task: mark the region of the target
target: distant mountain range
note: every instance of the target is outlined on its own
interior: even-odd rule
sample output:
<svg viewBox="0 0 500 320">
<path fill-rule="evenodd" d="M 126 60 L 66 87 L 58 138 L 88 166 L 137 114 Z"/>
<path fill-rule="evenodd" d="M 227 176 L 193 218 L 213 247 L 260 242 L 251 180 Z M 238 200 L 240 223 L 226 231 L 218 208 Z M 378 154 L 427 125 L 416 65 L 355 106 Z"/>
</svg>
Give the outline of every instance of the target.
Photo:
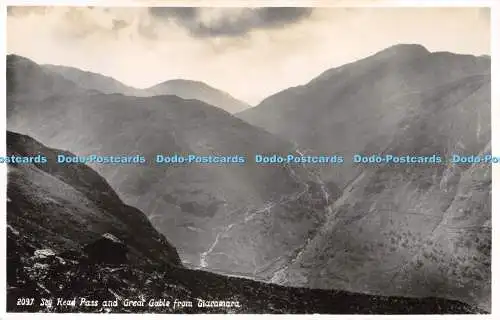
<svg viewBox="0 0 500 320">
<path fill-rule="evenodd" d="M 71 81 L 79 87 L 88 90 L 93 90 L 104 93 L 110 94 L 117 93 L 126 95 L 139 96 L 146 95 L 142 90 L 128 86 L 111 77 L 104 76 L 100 74 L 72 67 L 57 65 L 46 64 L 40 66 L 44 69 L 58 74 Z"/>
<path fill-rule="evenodd" d="M 178 79 L 166 81 L 146 89 L 139 89 L 127 86 L 118 81 L 113 78 L 71 67 L 56 65 L 43 65 L 44 68 L 57 73 L 77 84 L 81 88 L 89 90 L 95 90 L 107 94 L 118 93 L 125 95 L 134 96 L 175 95 L 185 99 L 195 99 L 220 108 L 230 113 L 240 112 L 250 107 L 248 104 L 236 99 L 227 93 L 212 87 L 202 82 L 182 79 Z"/>
<path fill-rule="evenodd" d="M 185 269 L 181 264 L 176 251 L 153 227 L 142 212 L 124 204 L 102 177 L 85 165 L 54 165 L 56 154 L 72 155 L 68 152 L 48 148 L 27 136 L 7 131 L 7 156 L 29 156 L 42 153 L 50 160 L 43 164 L 9 164 L 7 200 L 7 312 L 106 312 L 201 313 L 278 313 L 375 314 L 484 313 L 484 311 L 456 301 L 432 298 L 419 299 L 366 295 L 340 291 L 313 290 L 285 287 L 236 278 L 230 278 L 205 272 Z M 232 303 L 231 307 L 216 307 L 214 301 Z M 116 301 L 117 306 L 102 306 L 103 301 Z M 127 301 L 144 301 L 142 305 L 127 305 Z M 182 301 L 186 307 L 175 306 L 173 301 Z M 199 307 L 199 299 L 205 300 L 204 307 Z M 149 305 L 152 300 L 157 302 L 156 306 Z M 28 303 L 33 298 L 34 304 Z M 164 301 L 171 301 L 167 306 Z"/>
<path fill-rule="evenodd" d="M 357 165 L 350 162 L 351 154 L 438 155 L 445 158 L 453 153 L 486 154 L 491 153 L 491 57 L 452 54 L 448 52 L 430 52 L 421 45 L 402 45 L 391 47 L 359 61 L 326 71 L 305 85 L 285 90 L 266 99 L 257 106 L 232 115 L 219 105 L 216 98 L 208 102 L 209 93 L 197 96 L 204 84 L 183 81 L 167 82 L 148 93 L 135 91 L 109 78 L 68 68 L 42 66 L 16 55 L 7 56 L 7 128 L 31 136 L 50 147 L 67 150 L 76 154 L 142 154 L 152 159 L 156 154 L 189 153 L 201 154 L 246 155 L 251 159 L 254 154 L 344 154 L 347 163 L 337 166 L 308 166 L 302 165 L 258 166 L 252 163 L 227 166 L 91 165 L 128 205 L 135 206 L 147 215 L 152 225 L 172 242 L 186 266 L 253 278 L 284 285 L 325 289 L 336 289 L 380 295 L 425 297 L 436 296 L 462 301 L 491 310 L 491 166 L 484 164 Z"/>
</svg>

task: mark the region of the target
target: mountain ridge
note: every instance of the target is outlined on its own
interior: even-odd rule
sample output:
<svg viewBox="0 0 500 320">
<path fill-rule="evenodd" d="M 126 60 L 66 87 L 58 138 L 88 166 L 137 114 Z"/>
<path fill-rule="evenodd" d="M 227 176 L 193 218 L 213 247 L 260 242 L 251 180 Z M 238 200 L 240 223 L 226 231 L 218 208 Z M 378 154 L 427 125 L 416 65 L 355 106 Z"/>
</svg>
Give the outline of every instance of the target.
<svg viewBox="0 0 500 320">
<path fill-rule="evenodd" d="M 332 67 L 320 73 L 307 82 L 286 88 L 268 96 L 261 100 L 257 105 L 245 110 L 241 111 L 242 115 L 263 104 L 265 104 L 265 101 L 270 99 L 277 95 L 292 91 L 299 91 L 307 86 L 337 73 L 354 64 L 364 63 L 365 62 L 375 58 L 381 58 L 386 59 L 393 55 L 403 54 L 403 59 L 412 59 L 425 56 L 431 54 L 437 54 L 450 55 L 491 60 L 491 55 L 477 55 L 449 52 L 451 51 L 430 51 L 424 46 L 420 44 L 415 44 L 401 43 L 378 51 L 363 58 L 346 63 L 336 67 Z"/>
<path fill-rule="evenodd" d="M 319 175 L 324 182 L 335 182 L 343 191 L 331 206 L 325 223 L 285 269 L 269 269 L 262 275 L 277 283 L 318 288 L 341 288 L 362 292 L 393 294 L 429 293 L 479 304 L 486 309 L 491 309 L 491 279 L 489 274 L 491 261 L 491 230 L 482 227 L 491 221 L 491 172 L 487 166 L 467 169 L 466 165 L 442 163 L 434 165 L 374 164 L 356 164 L 347 156 L 346 165 L 322 170 Z M 428 53 L 420 47 L 406 47 L 396 48 L 341 67 L 329 70 L 302 87 L 281 92 L 269 98 L 258 106 L 238 114 L 241 118 L 276 135 L 289 138 L 310 153 L 332 152 L 350 155 L 439 155 L 444 160 L 452 154 L 480 154 L 491 140 L 491 58 L 468 55 L 459 55 L 446 52 Z M 450 229 L 454 230 L 467 221 L 471 225 L 460 234 L 469 241 L 465 245 L 458 235 L 445 239 Z M 402 58 L 392 56 L 401 48 L 405 48 Z M 399 264 L 406 265 L 401 272 L 396 272 Z M 444 218 L 450 225 L 444 226 L 439 223 Z M 461 219 L 447 218 L 456 215 Z M 460 214 L 461 210 L 471 215 Z"/>
<path fill-rule="evenodd" d="M 47 64 L 41 66 L 61 75 L 84 89 L 91 90 L 95 90 L 109 94 L 118 93 L 130 96 L 136 96 L 140 97 L 160 95 L 175 95 L 185 99 L 196 99 L 232 113 L 238 112 L 250 107 L 250 105 L 235 98 L 228 93 L 213 87 L 201 81 L 185 79 L 173 79 L 164 81 L 146 88 L 137 88 L 126 85 L 113 77 L 107 76 L 94 72 L 67 66 Z"/>
<path fill-rule="evenodd" d="M 384 139 L 382 132 L 373 137 L 360 135 L 355 126 L 348 128 L 344 133 L 345 120 L 357 124 L 361 118 L 364 124 L 372 126 L 377 123 L 375 119 L 386 118 L 391 131 L 398 118 L 410 110 L 405 105 L 410 103 L 412 97 L 410 95 L 419 91 L 429 90 L 436 86 L 455 80 L 463 76 L 482 74 L 486 76 L 490 73 L 490 59 L 484 59 L 469 55 L 429 52 L 420 48 L 417 53 L 396 60 L 385 57 L 378 59 L 376 54 L 384 54 L 385 50 L 356 62 L 327 70 L 306 84 L 301 86 L 287 89 L 267 98 L 257 106 L 243 111 L 235 115 L 250 123 L 277 135 L 284 137 L 317 152 L 327 152 L 331 150 L 342 153 L 351 153 L 363 150 L 366 142 L 374 144 Z M 343 146 L 328 144 L 325 134 L 344 135 L 353 143 L 345 142 Z M 341 185 L 353 177 L 352 172 L 344 177 L 323 172 L 325 180 L 334 179 Z M 358 111 L 342 109 L 342 105 L 352 105 Z M 394 117 L 384 116 L 385 112 L 395 112 Z M 370 112 L 362 111 L 363 106 L 370 106 Z M 407 48 L 411 51 L 413 47 L 404 45 L 398 48 Z M 316 123 L 308 129 L 309 123 Z M 363 100 L 369 96 L 371 100 Z"/>
<path fill-rule="evenodd" d="M 239 112 L 250 107 L 250 105 L 235 98 L 228 93 L 215 88 L 201 81 L 185 79 L 173 79 L 165 81 L 144 89 L 149 95 L 168 94 L 174 94 L 186 99 L 195 99 L 203 101 L 209 104 L 223 109 L 231 113 Z"/>
</svg>

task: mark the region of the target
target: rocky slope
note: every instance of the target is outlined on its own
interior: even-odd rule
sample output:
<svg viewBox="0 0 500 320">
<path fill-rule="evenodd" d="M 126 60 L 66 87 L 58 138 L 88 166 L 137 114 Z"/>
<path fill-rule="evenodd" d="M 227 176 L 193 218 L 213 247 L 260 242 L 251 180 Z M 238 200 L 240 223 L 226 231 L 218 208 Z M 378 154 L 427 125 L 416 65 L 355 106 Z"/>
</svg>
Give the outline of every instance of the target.
<svg viewBox="0 0 500 320">
<path fill-rule="evenodd" d="M 430 52 L 420 45 L 397 45 L 359 61 L 326 71 L 306 85 L 288 89 L 268 98 L 258 106 L 238 114 L 242 119 L 278 135 L 292 139 L 307 153 L 346 153 L 346 165 L 323 169 L 319 175 L 326 182 L 334 182 L 342 187 L 342 196 L 332 205 L 326 223 L 287 268 L 268 270 L 267 276 L 277 283 L 324 288 L 343 288 L 357 291 L 390 294 L 439 295 L 479 304 L 489 309 L 491 296 L 490 256 L 491 238 L 491 169 L 483 164 L 470 166 L 447 164 L 435 165 L 357 165 L 348 162 L 352 154 L 439 155 L 444 159 L 453 153 L 476 155 L 486 151 L 491 139 L 491 102 L 490 57 L 452 54 L 448 52 Z"/>
<path fill-rule="evenodd" d="M 106 181 L 94 171 L 85 165 L 62 165 L 55 163 L 57 154 L 71 155 L 70 153 L 48 148 L 27 136 L 7 131 L 7 150 L 9 156 L 27 157 L 40 154 L 46 156 L 48 161 L 44 163 L 20 164 L 9 164 L 8 170 L 7 207 L 7 221 L 10 229 L 32 238 L 41 245 L 50 244 L 50 249 L 58 251 L 70 251 L 79 250 L 83 244 L 99 239 L 102 234 L 110 233 L 122 239 L 131 250 L 130 261 L 137 263 L 168 263 L 180 265 L 180 259 L 176 251 L 161 234 L 156 231 L 142 212 L 123 203 Z"/>
<path fill-rule="evenodd" d="M 185 100 L 175 96 L 131 97 L 118 94 L 109 95 L 93 92 L 64 95 L 54 92 L 47 100 L 19 102 L 17 96 L 30 96 L 30 92 L 38 90 L 38 82 L 14 91 L 8 102 L 10 110 L 6 126 L 11 130 L 30 135 L 48 145 L 68 150 L 82 156 L 94 153 L 101 155 L 143 155 L 149 162 L 142 164 L 107 165 L 89 164 L 105 177 L 126 203 L 137 207 L 146 213 L 156 228 L 169 237 L 185 261 L 191 264 L 253 274 L 270 263 L 284 265 L 324 221 L 325 206 L 339 194 L 334 185 L 323 185 L 315 174 L 299 166 L 258 166 L 252 163 L 254 154 L 286 153 L 295 151 L 292 144 L 254 127 L 220 109 L 195 100 Z M 207 155 L 248 155 L 247 163 L 223 165 L 211 164 L 169 165 L 152 163 L 157 154 L 168 155 L 173 153 Z M 15 83 L 23 83 L 22 76 L 25 72 L 23 63 L 16 71 Z M 31 63 L 30 68 L 38 71 L 37 64 Z M 59 81 L 61 77 L 54 73 L 53 77 Z M 17 64 L 8 62 L 15 68 Z"/>
<path fill-rule="evenodd" d="M 103 178 L 85 165 L 56 165 L 53 158 L 56 153 L 70 153 L 48 148 L 26 136 L 7 132 L 7 155 L 19 157 L 42 154 L 48 157 L 48 162 L 43 164 L 9 164 L 7 204 L 7 312 L 41 312 L 204 313 L 286 313 L 377 314 L 480 313 L 485 311 L 454 301 L 433 298 L 415 299 L 410 298 L 373 296 L 339 291 L 314 290 L 286 287 L 185 269 L 180 264 L 176 251 L 151 225 L 140 211 L 123 204 Z M 231 306 L 219 307 L 210 301 L 227 301 Z M 199 306 L 200 299 L 206 302 Z"/>
<path fill-rule="evenodd" d="M 447 162 L 442 164 L 388 165 L 364 165 L 355 179 L 346 186 L 341 197 L 331 206 L 331 212 L 323 228 L 305 248 L 291 266 L 274 274 L 276 282 L 304 286 L 327 288 L 342 288 L 364 292 L 375 292 L 387 294 L 438 295 L 479 304 L 490 309 L 491 289 L 490 265 L 491 261 L 491 164 L 454 164 Z M 439 154 L 446 161 L 454 153 L 466 155 L 490 154 L 491 125 L 490 120 L 490 77 L 479 75 L 464 78 L 415 96 L 414 102 L 418 113 L 408 115 L 399 122 L 400 130 L 381 153 L 399 155 L 426 155 Z"/>
</svg>

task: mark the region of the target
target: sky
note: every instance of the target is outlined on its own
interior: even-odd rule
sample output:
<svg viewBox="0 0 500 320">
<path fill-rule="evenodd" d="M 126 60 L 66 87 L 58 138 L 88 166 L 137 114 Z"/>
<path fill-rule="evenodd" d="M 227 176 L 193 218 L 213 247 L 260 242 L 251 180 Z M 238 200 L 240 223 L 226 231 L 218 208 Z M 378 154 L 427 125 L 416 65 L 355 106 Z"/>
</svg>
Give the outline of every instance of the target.
<svg viewBox="0 0 500 320">
<path fill-rule="evenodd" d="M 137 7 L 9 7 L 7 19 L 7 51 L 27 57 L 38 63 L 66 65 L 110 76 L 130 86 L 145 88 L 167 80 L 182 78 L 204 82 L 254 106 L 268 96 L 289 87 L 304 84 L 328 69 L 363 58 L 398 43 L 416 43 L 424 45 L 429 51 L 445 51 L 477 55 L 490 54 L 490 10 L 486 8 L 354 8 L 249 8 Z"/>
</svg>

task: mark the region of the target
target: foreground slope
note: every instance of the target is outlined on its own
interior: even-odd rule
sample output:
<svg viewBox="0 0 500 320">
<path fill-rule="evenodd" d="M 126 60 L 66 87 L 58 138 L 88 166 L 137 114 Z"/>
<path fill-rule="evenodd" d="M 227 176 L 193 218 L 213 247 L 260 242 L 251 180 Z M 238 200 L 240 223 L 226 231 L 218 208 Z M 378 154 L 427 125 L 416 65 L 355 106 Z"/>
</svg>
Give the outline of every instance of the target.
<svg viewBox="0 0 500 320">
<path fill-rule="evenodd" d="M 8 187 L 7 222 L 9 227 L 34 238 L 50 242 L 52 249 L 61 251 L 78 249 L 83 244 L 100 238 L 103 234 L 110 233 L 117 236 L 127 243 L 132 250 L 132 260 L 138 263 L 147 261 L 152 262 L 171 263 L 180 266 L 180 260 L 176 251 L 161 234 L 156 231 L 142 212 L 124 204 L 104 179 L 85 165 L 60 165 L 55 163 L 57 154 L 71 155 L 70 153 L 48 148 L 27 136 L 7 131 L 7 147 L 8 155 L 25 157 L 39 154 L 47 156 L 48 163 L 26 164 L 8 164 Z M 61 236 L 62 232 L 67 236 Z"/>
<path fill-rule="evenodd" d="M 316 176 L 299 166 L 258 166 L 253 163 L 253 154 L 283 153 L 294 152 L 293 145 L 262 130 L 254 127 L 220 109 L 195 100 L 185 100 L 175 96 L 130 97 L 119 94 L 108 95 L 97 92 L 86 92 L 67 96 L 55 91 L 48 99 L 36 101 L 17 99 L 39 90 L 39 82 L 14 91 L 7 103 L 10 109 L 7 122 L 8 129 L 35 137 L 47 145 L 68 150 L 81 156 L 92 154 L 107 155 L 144 155 L 148 162 L 143 164 L 100 165 L 89 164 L 105 177 L 126 203 L 133 205 L 145 212 L 156 228 L 169 237 L 187 263 L 252 274 L 274 261 L 279 265 L 287 263 L 291 254 L 305 242 L 324 221 L 324 208 L 338 193 L 334 185 L 323 186 Z M 247 164 L 154 164 L 157 154 L 164 155 L 181 154 L 216 155 L 229 156 L 248 155 Z M 21 64 L 14 71 L 17 83 L 24 83 L 25 65 Z M 28 67 L 37 71 L 40 67 L 32 62 Z M 61 76 L 54 74 L 54 79 L 60 80 Z"/>
<path fill-rule="evenodd" d="M 62 151 L 48 148 L 26 136 L 7 132 L 7 148 L 9 156 L 30 156 L 38 154 L 46 155 L 50 161 L 43 165 L 9 165 L 7 205 L 7 312 L 129 312 L 190 313 L 323 313 L 336 314 L 355 313 L 378 314 L 475 313 L 482 311 L 459 302 L 433 298 L 418 299 L 374 296 L 346 292 L 290 288 L 185 269 L 181 266 L 174 248 L 154 230 L 141 212 L 122 203 L 113 191 L 97 173 L 84 165 L 61 166 L 53 163 L 53 155 Z M 198 307 L 199 298 L 205 301 L 224 301 L 235 302 L 232 307 Z M 148 307 L 150 299 L 158 301 L 165 299 L 172 303 L 168 306 Z M 125 300 L 146 301 L 144 306 L 124 306 Z M 76 306 L 56 304 L 58 299 L 70 301 L 76 297 Z M 24 306 L 19 298 L 32 297 L 36 303 Z M 174 300 L 184 301 L 185 308 L 174 307 Z M 116 306 L 102 306 L 103 301 L 116 301 Z M 187 307 L 187 302 L 191 302 L 193 307 Z"/>
</svg>

